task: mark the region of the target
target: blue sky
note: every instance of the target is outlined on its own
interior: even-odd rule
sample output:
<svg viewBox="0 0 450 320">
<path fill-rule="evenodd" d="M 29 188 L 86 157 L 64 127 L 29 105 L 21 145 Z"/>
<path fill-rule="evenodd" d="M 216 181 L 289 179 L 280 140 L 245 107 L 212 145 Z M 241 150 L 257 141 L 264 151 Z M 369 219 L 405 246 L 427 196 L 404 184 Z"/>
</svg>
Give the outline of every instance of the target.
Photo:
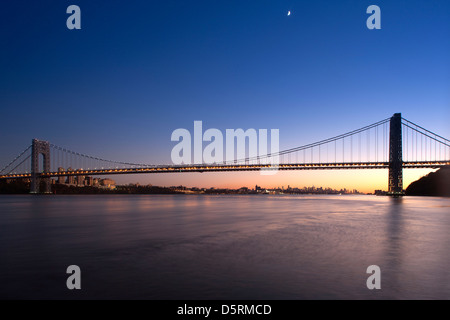
<svg viewBox="0 0 450 320">
<path fill-rule="evenodd" d="M 404 117 L 448 138 L 450 133 L 450 2 L 445 0 L 419 1 L 321 1 L 122 1 L 55 1 L 15 1 L 2 5 L 0 12 L 0 105 L 2 124 L 0 128 L 0 164 L 5 163 L 30 144 L 32 138 L 38 138 L 85 153 L 123 161 L 153 163 L 169 163 L 173 143 L 170 139 L 171 132 L 178 128 L 193 129 L 193 120 L 202 120 L 206 128 L 280 128 L 280 145 L 282 149 L 301 145 L 346 132 L 402 112 Z M 66 8 L 72 4 L 80 5 L 82 30 L 66 29 Z M 366 29 L 366 8 L 372 4 L 380 5 L 382 30 Z"/>
</svg>

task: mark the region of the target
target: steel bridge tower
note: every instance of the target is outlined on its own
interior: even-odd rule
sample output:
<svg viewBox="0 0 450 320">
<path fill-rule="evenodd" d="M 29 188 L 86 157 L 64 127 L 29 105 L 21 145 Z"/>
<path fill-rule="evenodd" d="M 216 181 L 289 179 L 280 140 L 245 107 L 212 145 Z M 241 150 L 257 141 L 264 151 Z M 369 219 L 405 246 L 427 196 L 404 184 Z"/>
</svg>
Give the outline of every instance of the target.
<svg viewBox="0 0 450 320">
<path fill-rule="evenodd" d="M 50 172 L 50 146 L 49 142 L 45 141 L 41 141 L 33 138 L 32 143 L 31 168 L 31 188 L 30 192 L 36 194 L 40 194 L 40 182 L 41 178 L 39 176 L 40 172 L 39 167 L 39 158 L 42 153 L 43 157 L 43 172 Z M 42 180 L 45 182 L 45 189 L 44 193 L 51 193 L 51 189 L 50 178 L 46 178 Z"/>
<path fill-rule="evenodd" d="M 402 166 L 403 168 L 402 149 L 402 120 L 401 113 L 395 113 L 390 120 L 390 131 L 389 154 L 389 176 L 388 195 L 395 196 L 400 196 L 404 195 L 403 186 L 403 173 Z"/>
</svg>

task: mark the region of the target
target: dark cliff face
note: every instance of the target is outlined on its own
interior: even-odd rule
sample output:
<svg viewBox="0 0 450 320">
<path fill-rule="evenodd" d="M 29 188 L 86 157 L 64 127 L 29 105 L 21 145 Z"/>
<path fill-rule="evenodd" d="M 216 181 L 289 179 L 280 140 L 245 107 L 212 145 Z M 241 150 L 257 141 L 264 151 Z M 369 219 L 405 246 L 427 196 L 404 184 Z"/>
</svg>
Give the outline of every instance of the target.
<svg viewBox="0 0 450 320">
<path fill-rule="evenodd" d="M 450 168 L 444 168 L 437 171 L 438 172 L 431 173 L 424 177 L 410 184 L 406 190 L 406 195 L 417 196 L 441 196 L 450 197 Z"/>
</svg>

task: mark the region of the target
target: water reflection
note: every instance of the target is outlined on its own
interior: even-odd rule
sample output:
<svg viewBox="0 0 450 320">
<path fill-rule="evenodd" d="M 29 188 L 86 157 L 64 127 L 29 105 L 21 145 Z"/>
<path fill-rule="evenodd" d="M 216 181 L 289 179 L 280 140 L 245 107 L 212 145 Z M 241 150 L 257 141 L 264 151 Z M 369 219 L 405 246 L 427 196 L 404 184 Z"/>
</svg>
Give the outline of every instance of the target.
<svg viewBox="0 0 450 320">
<path fill-rule="evenodd" d="M 384 256 L 386 260 L 383 266 L 380 266 L 382 271 L 383 280 L 382 282 L 388 289 L 389 298 L 394 298 L 398 297 L 398 290 L 403 286 L 400 282 L 399 275 L 401 274 L 402 264 L 402 240 L 404 239 L 403 230 L 404 198 L 389 198 L 389 204 L 386 215 L 387 221 L 387 232 L 385 250 Z"/>
<path fill-rule="evenodd" d="M 65 288 L 65 268 L 71 264 L 81 265 L 83 272 L 84 290 L 76 297 L 83 298 L 209 299 L 295 299 L 450 298 L 449 265 L 450 226 L 449 199 L 431 198 L 397 198 L 361 196 L 130 196 L 56 197 L 0 197 L 0 298 L 74 298 Z M 376 292 L 366 289 L 366 268 L 373 264 L 380 265 L 382 273 L 382 291 Z"/>
</svg>

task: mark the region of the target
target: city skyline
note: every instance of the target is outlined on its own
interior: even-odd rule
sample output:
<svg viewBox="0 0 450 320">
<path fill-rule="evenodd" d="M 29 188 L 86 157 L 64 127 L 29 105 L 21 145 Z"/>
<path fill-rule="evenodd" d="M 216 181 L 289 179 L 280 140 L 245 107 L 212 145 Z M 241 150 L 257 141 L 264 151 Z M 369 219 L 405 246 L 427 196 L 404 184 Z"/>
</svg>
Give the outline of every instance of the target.
<svg viewBox="0 0 450 320">
<path fill-rule="evenodd" d="M 328 138 L 401 112 L 409 119 L 446 137 L 450 137 L 449 86 L 448 36 L 450 25 L 445 13 L 449 11 L 449 3 L 437 2 L 434 7 L 413 0 L 407 6 L 377 0 L 382 12 L 382 30 L 367 30 L 365 23 L 368 16 L 365 11 L 370 2 L 332 4 L 321 1 L 306 4 L 289 2 L 242 3 L 235 1 L 219 3 L 138 2 L 124 6 L 118 3 L 104 4 L 76 1 L 82 12 L 82 30 L 68 30 L 65 25 L 67 1 L 30 3 L 20 1 L 5 5 L 0 17 L 3 25 L 1 37 L 9 49 L 0 53 L 2 69 L 0 96 L 4 119 L 21 119 L 19 132 L 14 121 L 4 121 L 0 131 L 2 138 L 0 164 L 6 163 L 35 137 L 91 154 L 114 160 L 157 164 L 170 163 L 171 133 L 178 128 L 190 128 L 194 120 L 203 120 L 207 126 L 221 129 L 232 128 L 280 128 L 280 149 L 286 149 Z M 262 177 L 257 173 L 231 173 L 226 176 L 214 173 L 126 177 L 117 179 L 121 184 L 130 181 L 163 185 L 204 185 L 235 188 L 241 185 L 324 185 L 372 192 L 376 189 L 386 189 L 387 170 L 369 171 L 281 172 L 272 177 Z M 431 170 L 405 170 L 404 187 Z M 27 26 L 20 23 L 27 18 Z"/>
</svg>

